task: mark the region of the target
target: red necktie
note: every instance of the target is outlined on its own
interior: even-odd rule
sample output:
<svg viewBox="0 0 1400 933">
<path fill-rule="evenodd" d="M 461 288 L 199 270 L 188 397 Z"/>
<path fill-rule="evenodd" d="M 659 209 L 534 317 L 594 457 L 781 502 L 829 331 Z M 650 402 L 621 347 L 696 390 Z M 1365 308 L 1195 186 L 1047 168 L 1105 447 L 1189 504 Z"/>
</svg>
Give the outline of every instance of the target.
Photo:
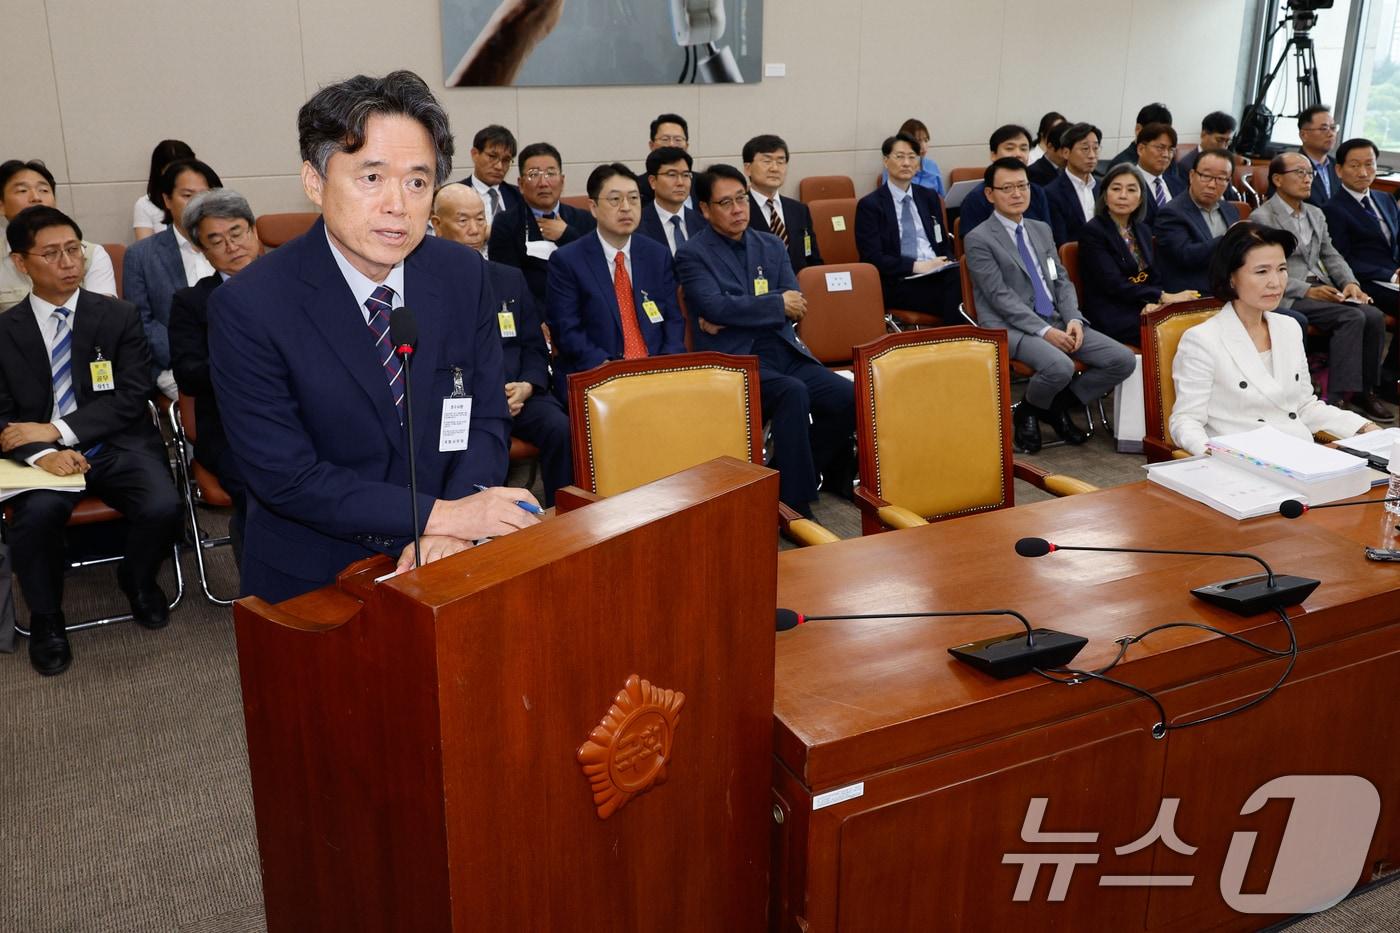
<svg viewBox="0 0 1400 933">
<path fill-rule="evenodd" d="M 648 356 L 648 350 L 638 322 L 630 278 L 626 269 L 625 254 L 619 250 L 615 255 L 615 273 L 614 278 L 615 292 L 619 310 L 624 346 L 624 357 L 629 360 Z"/>
</svg>

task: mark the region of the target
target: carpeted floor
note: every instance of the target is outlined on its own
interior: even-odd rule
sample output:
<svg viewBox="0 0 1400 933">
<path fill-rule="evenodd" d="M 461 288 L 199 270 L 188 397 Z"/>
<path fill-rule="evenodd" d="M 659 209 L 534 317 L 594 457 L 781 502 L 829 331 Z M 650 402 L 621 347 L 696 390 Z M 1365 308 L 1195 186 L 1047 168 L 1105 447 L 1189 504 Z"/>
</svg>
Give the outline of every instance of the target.
<svg viewBox="0 0 1400 933">
<path fill-rule="evenodd" d="M 151 633 L 128 623 L 73 635 L 74 665 L 61 677 L 42 679 L 30 669 L 22 640 L 16 655 L 0 655 L 0 705 L 6 712 L 0 738 L 0 932 L 5 933 L 247 933 L 265 929 L 231 614 L 200 596 L 191 553 L 182 558 L 189 586 L 167 629 Z M 1378 886 L 1291 928 L 1310 933 L 1400 931 L 1400 884 Z M 1026 460 L 1106 486 L 1142 479 L 1142 457 L 1116 454 L 1102 434 L 1084 448 L 1056 447 Z M 72 573 L 65 605 L 70 619 L 91 617 L 121 605 L 112 570 L 95 568 Z M 818 519 L 844 538 L 860 535 L 857 510 L 841 500 L 825 496 L 816 508 Z M 233 563 L 226 547 L 210 554 L 216 592 L 231 591 Z M 1033 502 L 1044 494 L 1018 481 L 1017 502 Z M 220 522 L 216 515 L 207 521 L 217 532 Z"/>
</svg>

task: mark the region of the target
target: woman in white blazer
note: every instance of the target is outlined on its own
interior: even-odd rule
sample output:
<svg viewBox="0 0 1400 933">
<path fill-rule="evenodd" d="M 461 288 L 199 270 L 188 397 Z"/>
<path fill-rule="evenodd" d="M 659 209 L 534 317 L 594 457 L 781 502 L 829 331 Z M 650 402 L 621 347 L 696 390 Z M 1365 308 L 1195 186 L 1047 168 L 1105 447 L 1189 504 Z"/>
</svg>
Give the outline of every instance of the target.
<svg viewBox="0 0 1400 933">
<path fill-rule="evenodd" d="M 1203 454 L 1209 437 L 1250 430 L 1264 424 L 1309 441 L 1316 432 L 1325 431 L 1341 438 L 1378 428 L 1358 414 L 1327 405 L 1314 395 L 1300 327 L 1294 320 L 1276 312 L 1288 281 L 1287 258 L 1297 243 L 1292 233 L 1244 221 L 1233 226 L 1219 242 L 1210 260 L 1209 278 L 1214 296 L 1228 303 L 1212 318 L 1184 332 L 1172 365 L 1176 397 L 1169 424 L 1173 442 L 1193 455 Z"/>
</svg>

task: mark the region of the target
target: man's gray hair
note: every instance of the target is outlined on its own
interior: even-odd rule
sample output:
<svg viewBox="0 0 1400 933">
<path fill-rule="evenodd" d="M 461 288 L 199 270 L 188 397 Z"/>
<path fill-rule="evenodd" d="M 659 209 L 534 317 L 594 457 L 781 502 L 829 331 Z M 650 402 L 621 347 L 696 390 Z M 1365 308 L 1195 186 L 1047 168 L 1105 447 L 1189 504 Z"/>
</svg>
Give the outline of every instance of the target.
<svg viewBox="0 0 1400 933">
<path fill-rule="evenodd" d="M 454 142 L 447 115 L 425 82 L 413 72 L 401 70 L 377 79 L 362 75 L 322 88 L 300 108 L 297 119 L 301 157 L 324 178 L 330 157 L 339 152 L 354 153 L 364 146 L 367 120 L 374 115 L 402 115 L 416 121 L 428 131 L 436 153 L 435 188 L 445 182 L 451 172 Z"/>
<path fill-rule="evenodd" d="M 244 219 L 251 229 L 255 222 L 254 214 L 247 200 L 240 193 L 228 188 L 213 188 L 198 193 L 188 201 L 182 214 L 182 222 L 192 242 L 197 246 L 202 246 L 199 240 L 199 226 L 202 220 L 210 217 L 224 219 Z"/>
</svg>

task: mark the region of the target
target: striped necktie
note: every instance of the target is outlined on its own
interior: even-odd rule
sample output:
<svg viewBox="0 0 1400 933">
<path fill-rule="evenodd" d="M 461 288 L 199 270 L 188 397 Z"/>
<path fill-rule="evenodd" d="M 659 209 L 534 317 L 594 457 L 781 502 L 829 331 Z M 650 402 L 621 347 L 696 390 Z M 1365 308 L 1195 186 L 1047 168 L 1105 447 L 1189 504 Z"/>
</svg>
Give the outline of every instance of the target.
<svg viewBox="0 0 1400 933">
<path fill-rule="evenodd" d="M 1154 185 L 1155 199 L 1159 207 L 1165 206 L 1167 202 L 1166 192 L 1165 192 L 1162 179 L 1159 175 L 1154 181 Z"/>
<path fill-rule="evenodd" d="M 770 231 L 781 239 L 785 245 L 789 245 L 789 236 L 779 212 L 776 198 L 770 198 L 767 203 L 769 214 L 769 221 Z"/>
<path fill-rule="evenodd" d="M 76 410 L 76 399 L 72 383 L 71 367 L 72 334 L 69 325 L 69 317 L 72 312 L 67 308 L 58 306 L 53 312 L 56 323 L 55 341 L 51 355 L 51 363 L 55 418 L 62 418 Z"/>
<path fill-rule="evenodd" d="M 375 339 L 375 347 L 386 376 L 399 418 L 402 423 L 404 410 L 404 397 L 402 377 L 402 364 L 389 341 L 389 318 L 395 291 L 386 285 L 379 285 L 364 304 L 370 315 L 368 325 Z"/>
</svg>

